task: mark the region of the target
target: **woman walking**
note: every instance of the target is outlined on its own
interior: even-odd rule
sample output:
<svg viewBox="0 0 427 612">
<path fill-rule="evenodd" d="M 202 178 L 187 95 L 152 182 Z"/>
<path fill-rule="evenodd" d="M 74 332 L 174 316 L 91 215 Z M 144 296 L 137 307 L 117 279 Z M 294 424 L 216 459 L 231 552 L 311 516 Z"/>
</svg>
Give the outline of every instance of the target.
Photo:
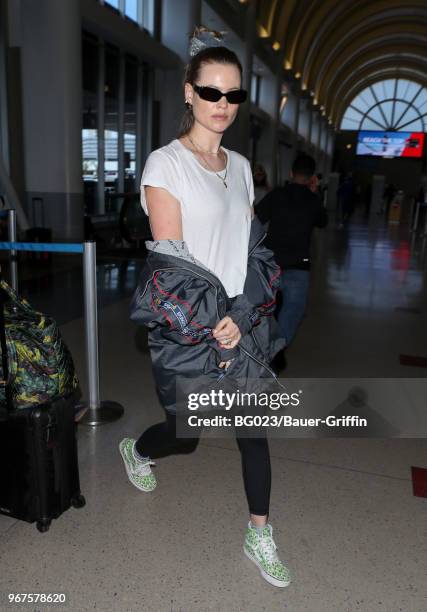
<svg viewBox="0 0 427 612">
<path fill-rule="evenodd" d="M 149 428 L 136 440 L 126 437 L 119 445 L 130 482 L 142 491 L 152 491 L 157 483 L 151 468 L 154 459 L 171 454 L 192 452 L 197 447 L 200 431 L 191 439 L 177 438 L 176 425 L 177 418 L 175 380 L 178 375 L 192 378 L 204 375 L 215 380 L 231 372 L 238 377 L 264 377 L 274 375 L 268 365 L 275 353 L 284 346 L 270 335 L 277 273 L 271 252 L 262 246 L 263 233 L 253 216 L 254 191 L 250 165 L 246 158 L 221 146 L 223 134 L 236 118 L 239 105 L 246 100 L 246 92 L 241 89 L 242 67 L 236 55 L 223 45 L 220 35 L 202 27 L 196 29 L 190 40 L 190 60 L 185 73 L 184 96 L 186 110 L 178 138 L 149 155 L 141 180 L 141 203 L 150 220 L 154 242 L 147 243 L 148 255 L 132 305 L 132 318 L 148 325 L 150 350 L 157 390 L 165 411 L 166 420 Z M 241 456 L 244 485 L 249 507 L 250 518 L 244 542 L 244 553 L 256 564 L 265 580 L 282 588 L 290 583 L 289 573 L 278 557 L 268 518 L 271 477 L 270 459 L 267 438 L 238 437 L 237 441 Z"/>
</svg>

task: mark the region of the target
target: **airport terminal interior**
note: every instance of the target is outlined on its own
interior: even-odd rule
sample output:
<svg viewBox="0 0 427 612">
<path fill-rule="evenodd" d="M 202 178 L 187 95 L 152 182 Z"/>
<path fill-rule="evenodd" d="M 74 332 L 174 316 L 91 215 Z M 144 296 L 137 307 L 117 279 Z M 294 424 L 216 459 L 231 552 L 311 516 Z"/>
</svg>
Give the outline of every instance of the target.
<svg viewBox="0 0 427 612">
<path fill-rule="evenodd" d="M 427 126 L 427 2 L 419 0 L 0 0 L 0 185 L 1 277 L 11 285 L 15 274 L 19 295 L 56 320 L 75 363 L 84 401 L 89 395 L 82 253 L 20 252 L 14 266 L 7 241 L 28 242 L 34 227 L 50 230 L 52 244 L 96 244 L 100 400 L 116 402 L 125 409 L 121 417 L 92 427 L 84 416 L 77 426 L 81 490 L 87 505 L 69 509 L 41 534 L 34 525 L 0 513 L 0 610 L 8 610 L 8 593 L 66 593 L 68 610 L 111 612 L 425 612 L 427 608 L 427 429 L 421 409 L 419 427 L 387 412 L 395 388 L 403 413 L 412 409 L 403 390 L 414 385 L 423 392 L 427 369 Z M 146 328 L 129 319 L 130 302 L 146 259 L 150 227 L 140 204 L 140 180 L 148 154 L 176 138 L 184 107 L 183 76 L 188 57 L 189 36 L 198 23 L 224 35 L 224 43 L 238 55 L 243 67 L 242 86 L 249 94 L 222 143 L 249 159 L 255 182 L 255 210 L 272 188 L 289 184 L 294 157 L 305 152 L 316 161 L 315 189 L 330 221 L 312 234 L 309 296 L 304 317 L 286 353 L 279 376 L 285 385 L 302 379 L 321 380 L 329 389 L 329 413 L 347 414 L 356 404 L 362 413 L 382 415 L 365 434 L 270 437 L 272 476 L 270 519 L 281 560 L 291 569 L 292 581 L 284 590 L 268 584 L 241 551 L 248 518 L 239 451 L 234 438 L 204 435 L 194 453 L 156 459 L 157 490 L 143 493 L 129 483 L 117 445 L 125 437 L 135 438 L 164 416 L 153 378 Z M 379 399 L 368 383 L 383 380 L 387 393 Z M 54 607 L 28 603 L 18 609 L 46 610 Z"/>
</svg>

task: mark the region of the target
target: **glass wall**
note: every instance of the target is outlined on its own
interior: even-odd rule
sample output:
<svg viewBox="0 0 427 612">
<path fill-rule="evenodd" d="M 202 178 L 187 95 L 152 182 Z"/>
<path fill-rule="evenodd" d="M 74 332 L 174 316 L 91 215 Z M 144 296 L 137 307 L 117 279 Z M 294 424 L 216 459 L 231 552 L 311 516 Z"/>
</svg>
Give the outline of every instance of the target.
<svg viewBox="0 0 427 612">
<path fill-rule="evenodd" d="M 109 5 L 117 9 L 119 8 L 119 0 L 104 0 L 104 3 Z"/>
<path fill-rule="evenodd" d="M 115 46 L 84 32 L 82 46 L 83 76 L 83 127 L 82 131 L 83 165 L 82 171 L 84 183 L 85 199 L 85 207 L 87 214 L 118 213 L 123 199 L 123 193 L 135 193 L 138 187 L 136 177 L 137 168 L 141 169 L 144 153 L 143 149 L 147 144 L 140 133 L 145 123 L 147 104 L 147 93 L 144 88 L 143 75 L 148 68 L 134 56 L 125 53 Z"/>
<path fill-rule="evenodd" d="M 104 0 L 104 4 L 109 6 L 117 10 L 130 20 L 135 22 L 142 28 L 154 36 L 155 32 L 155 18 L 156 4 L 155 0 Z"/>
<path fill-rule="evenodd" d="M 282 96 L 280 110 L 281 123 L 282 123 L 292 129 L 294 125 L 296 109 L 296 98 L 293 92 L 291 87 L 287 84 L 282 84 Z"/>
<path fill-rule="evenodd" d="M 138 21 L 138 4 L 137 0 L 125 0 L 125 16 L 132 20 L 136 22 Z"/>
<path fill-rule="evenodd" d="M 427 131 L 427 89 L 421 84 L 403 79 L 387 79 L 372 84 L 357 95 L 352 101 L 345 112 L 341 124 L 341 130 L 408 131 Z"/>
</svg>

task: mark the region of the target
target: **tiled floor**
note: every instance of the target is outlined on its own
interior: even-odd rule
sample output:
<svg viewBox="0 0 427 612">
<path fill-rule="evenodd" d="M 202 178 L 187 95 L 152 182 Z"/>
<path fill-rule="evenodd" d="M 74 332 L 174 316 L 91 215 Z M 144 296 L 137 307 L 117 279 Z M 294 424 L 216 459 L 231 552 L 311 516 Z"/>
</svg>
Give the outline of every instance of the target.
<svg viewBox="0 0 427 612">
<path fill-rule="evenodd" d="M 424 612 L 427 608 L 426 549 L 427 499 L 412 496 L 410 465 L 427 466 L 427 441 L 423 439 L 275 439 L 271 441 L 273 476 L 271 519 L 280 553 L 291 569 L 294 581 L 286 590 L 268 586 L 242 553 L 242 539 L 247 518 L 238 451 L 234 441 L 204 438 L 194 454 L 158 460 L 155 470 L 160 486 L 147 495 L 129 485 L 116 445 L 124 435 L 134 436 L 162 417 L 151 375 L 144 329 L 136 329 L 127 318 L 128 303 L 138 266 L 117 263 L 98 269 L 101 294 L 100 325 L 101 383 L 103 399 L 120 401 L 126 409 L 122 420 L 93 429 L 79 426 L 81 481 L 87 504 L 84 509 L 68 511 L 43 535 L 35 527 L 0 517 L 1 592 L 64 591 L 69 595 L 69 611 L 78 612 L 95 609 L 104 612 L 202 612 L 209 610 L 228 612 L 288 611 L 293 612 Z M 426 268 L 417 252 L 409 253 L 406 232 L 358 225 L 342 232 L 331 227 L 317 243 L 309 310 L 294 343 L 288 351 L 288 377 L 426 377 L 426 369 L 401 366 L 398 354 L 427 355 Z M 78 268 L 49 282 L 41 292 L 31 287 L 32 301 L 60 319 L 85 389 L 81 287 Z M 419 313 L 401 311 L 396 307 L 415 308 Z M 67 301 L 67 317 L 62 311 Z"/>
</svg>

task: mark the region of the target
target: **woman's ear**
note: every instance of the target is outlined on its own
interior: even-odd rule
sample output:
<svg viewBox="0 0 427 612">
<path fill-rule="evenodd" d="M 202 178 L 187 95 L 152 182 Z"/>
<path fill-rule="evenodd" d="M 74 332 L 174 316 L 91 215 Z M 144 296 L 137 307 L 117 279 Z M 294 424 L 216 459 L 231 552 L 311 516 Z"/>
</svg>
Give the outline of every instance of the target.
<svg viewBox="0 0 427 612">
<path fill-rule="evenodd" d="M 194 91 L 190 83 L 185 83 L 184 91 L 185 97 L 185 103 L 193 104 L 193 95 Z"/>
</svg>

